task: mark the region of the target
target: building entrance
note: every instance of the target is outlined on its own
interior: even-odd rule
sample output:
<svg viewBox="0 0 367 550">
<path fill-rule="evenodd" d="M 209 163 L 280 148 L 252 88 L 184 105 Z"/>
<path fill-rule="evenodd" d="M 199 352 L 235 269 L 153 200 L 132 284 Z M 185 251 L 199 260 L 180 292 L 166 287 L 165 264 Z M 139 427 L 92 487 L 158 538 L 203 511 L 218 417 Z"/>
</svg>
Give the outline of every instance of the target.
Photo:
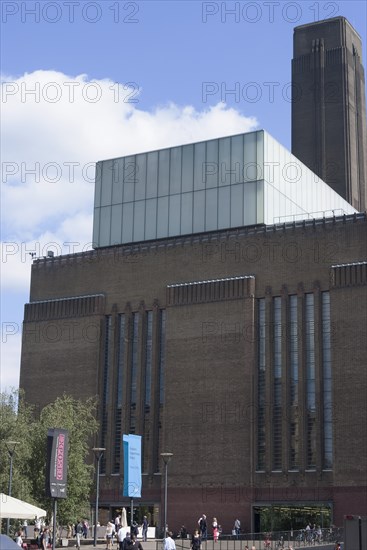
<svg viewBox="0 0 367 550">
<path fill-rule="evenodd" d="M 332 508 L 331 504 L 318 505 L 314 505 L 284 504 L 275 504 L 271 505 L 257 505 L 253 506 L 254 529 L 255 533 L 264 532 L 287 531 L 306 529 L 307 524 L 319 526 L 322 528 L 330 527 L 332 523 Z"/>
<path fill-rule="evenodd" d="M 148 524 L 151 527 L 157 527 L 159 519 L 159 505 L 147 505 L 141 504 L 133 507 L 133 518 L 136 523 L 140 526 L 142 525 L 144 516 L 147 516 Z M 112 508 L 112 517 L 114 518 L 122 513 L 122 506 L 117 508 Z M 126 514 L 127 524 L 130 525 L 131 510 L 130 506 L 125 506 Z"/>
</svg>

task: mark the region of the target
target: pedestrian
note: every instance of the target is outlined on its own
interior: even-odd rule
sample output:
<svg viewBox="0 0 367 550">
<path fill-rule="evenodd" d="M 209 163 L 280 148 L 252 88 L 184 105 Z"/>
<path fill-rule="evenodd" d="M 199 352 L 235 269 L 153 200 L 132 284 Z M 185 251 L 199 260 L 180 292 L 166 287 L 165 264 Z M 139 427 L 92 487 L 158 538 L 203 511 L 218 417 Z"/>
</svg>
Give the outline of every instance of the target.
<svg viewBox="0 0 367 550">
<path fill-rule="evenodd" d="M 24 519 L 23 522 L 23 529 L 24 537 L 26 538 L 28 537 L 27 530 L 28 524 L 27 519 Z"/>
<path fill-rule="evenodd" d="M 143 519 L 142 530 L 142 534 L 143 542 L 145 542 L 147 541 L 148 523 L 147 516 L 144 516 Z"/>
<path fill-rule="evenodd" d="M 117 535 L 121 525 L 121 517 L 118 513 L 115 518 L 115 531 L 117 537 Z"/>
<path fill-rule="evenodd" d="M 198 521 L 200 531 L 201 539 L 202 540 L 207 540 L 207 525 L 206 516 L 204 513 L 201 518 Z"/>
<path fill-rule="evenodd" d="M 216 518 L 214 516 L 212 524 L 213 532 L 213 538 L 214 542 L 217 542 L 218 540 L 219 534 L 218 527 L 218 523 Z"/>
<path fill-rule="evenodd" d="M 136 535 L 134 534 L 132 534 L 130 543 L 127 545 L 126 550 L 143 550 L 143 548 L 140 542 L 138 540 L 137 542 Z"/>
<path fill-rule="evenodd" d="M 119 529 L 117 533 L 117 538 L 119 545 L 119 550 L 123 550 L 123 545 L 126 533 L 124 528 L 120 525 Z"/>
<path fill-rule="evenodd" d="M 41 528 L 41 521 L 40 519 L 36 517 L 35 520 L 35 524 L 34 529 L 36 530 L 37 528 L 38 532 L 39 532 Z"/>
<path fill-rule="evenodd" d="M 188 535 L 186 527 L 183 524 L 180 531 L 180 535 L 181 539 L 187 539 L 187 533 Z"/>
<path fill-rule="evenodd" d="M 22 548 L 23 544 L 22 535 L 22 531 L 18 531 L 17 534 L 16 540 L 15 541 L 17 545 L 21 548 Z"/>
<path fill-rule="evenodd" d="M 235 534 L 237 538 L 238 539 L 240 532 L 241 527 L 241 523 L 239 519 L 238 518 L 235 520 L 234 527 Z"/>
<path fill-rule="evenodd" d="M 80 549 L 81 541 L 81 539 L 83 535 L 83 524 L 81 520 L 79 519 L 77 524 L 76 527 L 76 545 L 78 549 Z"/>
<path fill-rule="evenodd" d="M 192 536 L 191 545 L 191 549 L 194 550 L 200 550 L 201 546 L 201 539 L 200 535 L 199 530 L 195 530 L 194 534 Z"/>
<path fill-rule="evenodd" d="M 136 521 L 133 521 L 132 528 L 132 534 L 135 535 L 135 538 L 136 540 L 139 534 L 139 532 L 138 523 Z"/>
<path fill-rule="evenodd" d="M 50 542 L 50 533 L 48 528 L 46 527 L 44 527 L 41 537 L 41 546 L 42 550 L 47 550 L 48 547 Z"/>
<path fill-rule="evenodd" d="M 167 534 L 167 537 L 165 538 L 164 545 L 164 550 L 176 550 L 176 546 L 174 541 L 172 537 L 172 533 L 170 530 Z"/>
<path fill-rule="evenodd" d="M 111 550 L 112 546 L 112 540 L 114 529 L 114 523 L 113 523 L 110 521 L 108 521 L 106 528 L 105 534 L 106 542 L 106 550 Z"/>
<path fill-rule="evenodd" d="M 86 519 L 83 522 L 82 526 L 83 528 L 83 536 L 86 540 L 87 539 L 88 533 L 89 525 Z"/>
<path fill-rule="evenodd" d="M 122 546 L 122 550 L 127 550 L 131 542 L 131 540 L 130 531 L 127 531 L 126 534 L 125 538 L 123 540 Z"/>
</svg>

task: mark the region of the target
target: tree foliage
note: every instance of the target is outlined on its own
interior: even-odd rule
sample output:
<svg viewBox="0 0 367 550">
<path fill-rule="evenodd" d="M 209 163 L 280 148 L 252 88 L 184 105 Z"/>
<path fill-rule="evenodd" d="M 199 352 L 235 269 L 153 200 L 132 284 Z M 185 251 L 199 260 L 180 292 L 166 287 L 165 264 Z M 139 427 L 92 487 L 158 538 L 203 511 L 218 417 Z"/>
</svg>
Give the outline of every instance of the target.
<svg viewBox="0 0 367 550">
<path fill-rule="evenodd" d="M 16 391 L 9 394 L 1 394 L 1 425 L 0 429 L 1 441 L 12 439 L 22 442 L 17 447 L 14 455 L 13 482 L 12 495 L 36 504 L 47 510 L 51 516 L 52 502 L 45 494 L 46 459 L 47 455 L 47 433 L 50 428 L 62 428 L 69 431 L 68 474 L 67 499 L 58 499 L 58 508 L 57 517 L 59 523 L 64 524 L 76 521 L 78 517 L 84 516 L 89 507 L 90 495 L 93 479 L 94 466 L 88 463 L 92 439 L 98 428 L 96 417 L 96 402 L 93 398 L 85 401 L 77 400 L 67 395 L 58 398 L 52 403 L 43 408 L 38 419 L 34 419 L 32 407 L 24 403 L 21 393 L 18 401 Z M 9 479 L 9 470 L 1 464 L 0 469 L 0 476 L 2 491 L 8 493 L 8 488 L 5 481 Z"/>
<path fill-rule="evenodd" d="M 34 427 L 35 423 L 33 413 L 33 408 L 25 403 L 23 397 L 23 393 L 17 390 L 13 390 L 8 393 L 0 393 L 0 400 L 0 484 L 1 492 L 8 494 L 9 484 L 10 458 L 8 451 L 7 441 L 15 441 L 18 443 L 14 446 L 13 463 L 12 490 L 12 495 L 24 500 L 36 504 L 36 502 L 32 495 L 31 486 L 25 467 L 31 459 L 32 453 L 32 440 Z"/>
</svg>

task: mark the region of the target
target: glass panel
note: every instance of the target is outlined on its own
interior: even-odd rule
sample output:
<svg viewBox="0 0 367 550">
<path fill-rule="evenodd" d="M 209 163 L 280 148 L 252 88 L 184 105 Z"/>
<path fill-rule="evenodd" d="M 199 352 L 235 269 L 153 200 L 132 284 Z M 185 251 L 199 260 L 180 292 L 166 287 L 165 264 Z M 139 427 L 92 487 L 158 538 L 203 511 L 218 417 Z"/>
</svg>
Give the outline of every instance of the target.
<svg viewBox="0 0 367 550">
<path fill-rule="evenodd" d="M 242 183 L 244 180 L 244 151 L 243 136 L 242 135 L 238 136 L 231 137 L 231 184 Z"/>
<path fill-rule="evenodd" d="M 218 191 L 219 191 L 218 219 L 218 229 L 226 228 L 230 228 L 230 187 L 228 186 L 226 187 L 220 187 Z"/>
<path fill-rule="evenodd" d="M 170 195 L 176 194 L 181 192 L 181 147 L 176 147 L 171 149 L 170 168 L 170 192 L 169 190 Z"/>
<path fill-rule="evenodd" d="M 257 133 L 255 132 L 244 135 L 244 181 L 251 181 L 256 175 L 256 170 L 254 166 L 257 162 Z"/>
<path fill-rule="evenodd" d="M 103 162 L 102 174 L 101 191 L 101 205 L 104 206 L 110 205 L 112 202 L 112 178 L 113 164 L 112 160 L 108 160 Z"/>
<path fill-rule="evenodd" d="M 299 447 L 300 433 L 299 410 L 299 377 L 298 354 L 298 298 L 295 294 L 289 297 L 290 319 L 289 333 L 290 337 L 290 401 L 289 424 L 290 447 L 289 452 L 289 465 L 290 469 L 298 469 L 299 465 Z"/>
<path fill-rule="evenodd" d="M 180 219 L 181 199 L 181 195 L 175 195 L 169 197 L 169 236 L 180 235 Z"/>
<path fill-rule="evenodd" d="M 231 140 L 228 136 L 228 138 L 221 138 L 219 141 L 219 185 L 222 186 L 230 185 L 231 181 L 230 173 L 231 167 Z"/>
<path fill-rule="evenodd" d="M 152 152 L 147 155 L 147 179 L 146 198 L 153 198 L 157 197 L 158 187 L 158 152 Z"/>
<path fill-rule="evenodd" d="M 333 465 L 333 437 L 332 414 L 332 375 L 331 352 L 331 333 L 330 310 L 330 292 L 322 292 L 322 336 L 323 358 L 323 399 L 322 403 L 323 407 L 323 420 L 324 442 L 323 464 L 323 468 L 327 469 L 331 469 Z"/>
<path fill-rule="evenodd" d="M 129 157 L 125 157 L 124 161 L 123 176 L 123 202 L 130 202 L 134 200 L 134 191 L 136 179 L 136 173 L 135 156 L 131 156 Z"/>
<path fill-rule="evenodd" d="M 106 246 L 110 245 L 110 235 L 111 213 L 111 206 L 107 206 L 100 209 L 100 246 Z"/>
<path fill-rule="evenodd" d="M 194 149 L 193 145 L 187 145 L 182 148 L 182 192 L 191 191 L 193 190 L 193 175 Z"/>
<path fill-rule="evenodd" d="M 209 231 L 217 229 L 218 219 L 218 196 L 217 189 L 207 189 L 206 192 L 206 207 L 205 226 L 205 230 Z"/>
<path fill-rule="evenodd" d="M 103 384 L 103 390 L 101 407 L 102 411 L 101 434 L 101 447 L 105 447 L 108 429 L 108 414 L 110 398 L 110 382 L 109 384 L 112 363 L 113 359 L 113 337 L 111 316 L 106 316 L 105 319 L 104 347 Z M 105 456 L 103 456 L 100 464 L 101 472 L 105 474 L 106 466 L 106 461 Z"/>
<path fill-rule="evenodd" d="M 165 348 L 166 330 L 166 314 L 165 310 L 160 310 L 159 327 L 159 408 L 158 431 L 158 443 L 155 449 L 155 471 L 159 471 L 162 462 L 161 459 L 160 454 L 163 450 L 163 415 L 164 411 L 165 389 L 165 360 L 166 352 Z"/>
<path fill-rule="evenodd" d="M 205 150 L 206 152 L 205 142 L 203 143 L 199 143 L 195 144 L 194 149 L 194 190 L 200 190 L 205 188 L 205 169 L 206 171 L 205 163 L 206 155 Z"/>
<path fill-rule="evenodd" d="M 146 202 L 145 226 L 145 239 L 156 239 L 157 223 L 157 199 L 148 199 Z"/>
<path fill-rule="evenodd" d="M 170 158 L 169 149 L 159 151 L 159 161 L 158 184 L 158 195 L 163 196 L 168 195 L 169 191 L 169 168 Z"/>
<path fill-rule="evenodd" d="M 306 335 L 306 421 L 307 431 L 306 435 L 307 439 L 306 446 L 306 467 L 309 469 L 316 469 L 316 404 L 315 393 L 316 389 L 315 382 L 315 346 L 314 307 L 314 295 L 310 293 L 305 295 L 306 323 L 305 331 Z"/>
<path fill-rule="evenodd" d="M 99 241 L 100 235 L 99 237 L 100 219 L 100 208 L 94 208 L 93 227 L 93 247 L 94 247 L 99 245 Z"/>
<path fill-rule="evenodd" d="M 273 370 L 273 431 L 273 470 L 281 470 L 282 464 L 282 335 L 281 298 L 276 296 L 273 300 L 273 336 L 274 340 L 273 345 L 273 353 L 274 357 Z"/>
<path fill-rule="evenodd" d="M 144 231 L 145 217 L 145 201 L 138 201 L 134 203 L 134 229 L 133 238 L 134 242 L 144 240 L 144 235 L 145 229 Z"/>
<path fill-rule="evenodd" d="M 122 418 L 124 386 L 124 375 L 125 339 L 125 315 L 121 313 L 118 317 L 119 321 L 118 344 L 118 356 L 117 373 L 115 386 L 116 390 L 115 403 L 116 401 L 115 420 L 114 464 L 114 473 L 120 473 L 120 467 L 121 444 L 122 424 Z"/>
<path fill-rule="evenodd" d="M 266 343 L 265 310 L 265 298 L 258 299 L 258 332 L 259 336 L 258 343 L 258 377 L 257 384 L 258 384 L 257 399 L 257 470 L 265 470 L 265 456 L 266 448 L 265 425 L 266 395 L 266 366 L 265 347 Z"/>
<path fill-rule="evenodd" d="M 113 160 L 112 184 L 112 204 L 118 204 L 122 203 L 123 195 L 123 158 Z"/>
<path fill-rule="evenodd" d="M 157 229 L 157 238 L 168 237 L 168 196 L 166 197 L 162 197 L 158 199 L 158 208 Z"/>
<path fill-rule="evenodd" d="M 146 327 L 146 351 L 145 370 L 146 368 L 145 377 L 145 406 L 151 406 L 151 391 L 152 369 L 152 349 L 153 335 L 152 330 L 153 314 L 152 310 L 147 312 Z"/>
<path fill-rule="evenodd" d="M 264 179 L 264 133 L 263 131 L 259 131 L 257 132 L 256 133 L 256 141 L 257 145 L 256 152 L 257 156 L 256 159 L 255 158 L 258 167 L 258 171 L 256 179 L 260 180 Z"/>
<path fill-rule="evenodd" d="M 123 205 L 122 230 L 122 242 L 124 243 L 133 242 L 133 213 L 134 203 L 128 203 Z"/>
<path fill-rule="evenodd" d="M 143 457 L 143 472 L 147 473 L 149 469 L 150 447 L 151 449 L 151 422 L 150 422 L 152 383 L 152 364 L 153 358 L 152 354 L 153 342 L 153 312 L 151 311 L 146 312 L 145 339 L 145 390 L 144 413 L 144 417 L 143 440 L 142 438 L 143 447 L 142 451 Z"/>
<path fill-rule="evenodd" d="M 136 172 L 135 195 L 135 200 L 140 200 L 145 199 L 146 187 L 146 154 L 140 154 L 136 156 Z"/>
<path fill-rule="evenodd" d="M 160 339 L 159 362 L 159 396 L 160 396 L 159 400 L 160 404 L 164 405 L 165 374 L 165 358 L 166 356 L 165 351 L 166 329 L 166 310 L 160 310 Z"/>
<path fill-rule="evenodd" d="M 192 234 L 193 216 L 193 193 L 183 193 L 181 200 L 181 234 Z"/>
<path fill-rule="evenodd" d="M 264 194 L 265 196 L 264 182 L 262 179 L 261 181 L 257 181 L 256 190 L 257 197 L 256 200 L 257 210 L 257 214 L 256 223 L 261 224 L 259 223 L 264 223 Z"/>
<path fill-rule="evenodd" d="M 111 227 L 111 243 L 112 245 L 121 243 L 122 225 L 122 204 L 112 206 Z"/>
<path fill-rule="evenodd" d="M 95 207 L 99 207 L 101 204 L 101 188 L 102 176 L 103 162 L 97 162 L 96 164 L 95 183 L 94 204 Z"/>
<path fill-rule="evenodd" d="M 193 228 L 194 232 L 203 232 L 205 223 L 205 191 L 195 191 L 194 194 L 194 213 Z"/>
<path fill-rule="evenodd" d="M 137 389 L 138 354 L 139 330 L 139 313 L 133 313 L 132 323 L 132 327 L 131 358 L 131 371 L 130 406 L 130 433 L 134 434 L 136 427 Z"/>
<path fill-rule="evenodd" d="M 207 142 L 206 147 L 206 160 L 204 173 L 204 177 L 206 184 L 206 188 L 217 187 L 218 185 L 218 175 L 219 171 L 218 160 L 218 140 L 212 140 Z"/>
<path fill-rule="evenodd" d="M 231 227 L 235 227 L 242 226 L 243 224 L 243 184 L 231 186 Z"/>
<path fill-rule="evenodd" d="M 257 223 L 257 207 L 256 203 L 257 199 L 257 186 L 256 182 L 251 182 L 244 185 L 244 217 L 243 221 L 244 225 L 253 225 Z"/>
</svg>

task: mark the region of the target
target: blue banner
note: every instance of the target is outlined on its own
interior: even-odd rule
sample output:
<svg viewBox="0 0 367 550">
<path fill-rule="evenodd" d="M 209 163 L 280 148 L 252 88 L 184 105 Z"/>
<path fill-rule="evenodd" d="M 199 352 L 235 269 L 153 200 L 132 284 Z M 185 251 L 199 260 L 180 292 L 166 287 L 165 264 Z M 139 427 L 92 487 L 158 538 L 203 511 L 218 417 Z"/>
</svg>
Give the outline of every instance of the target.
<svg viewBox="0 0 367 550">
<path fill-rule="evenodd" d="M 129 434 L 131 435 L 123 435 L 124 468 L 123 496 L 134 498 L 141 498 L 141 488 L 142 484 L 141 467 L 141 436 Z"/>
</svg>

